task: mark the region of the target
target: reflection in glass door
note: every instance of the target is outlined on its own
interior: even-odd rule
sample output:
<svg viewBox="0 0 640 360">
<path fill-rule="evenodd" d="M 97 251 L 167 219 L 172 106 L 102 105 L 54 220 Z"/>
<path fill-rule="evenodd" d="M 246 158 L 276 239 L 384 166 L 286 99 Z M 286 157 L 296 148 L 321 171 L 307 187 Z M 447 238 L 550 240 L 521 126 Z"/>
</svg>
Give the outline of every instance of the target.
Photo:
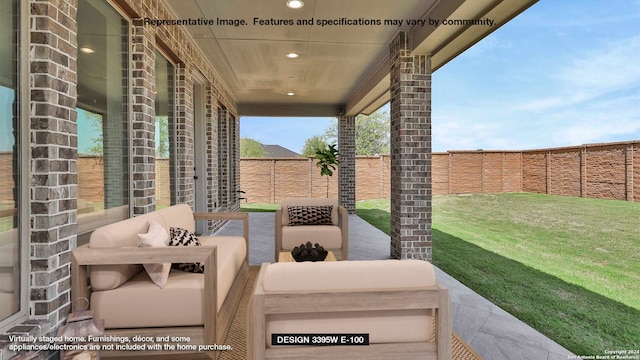
<svg viewBox="0 0 640 360">
<path fill-rule="evenodd" d="M 18 41 L 18 2 L 11 0 L 0 0 L 0 323 L 20 310 L 21 275 L 19 226 L 20 224 L 20 198 L 20 154 L 18 150 L 20 146 L 20 133 L 18 85 L 18 61 L 17 57 Z"/>
</svg>

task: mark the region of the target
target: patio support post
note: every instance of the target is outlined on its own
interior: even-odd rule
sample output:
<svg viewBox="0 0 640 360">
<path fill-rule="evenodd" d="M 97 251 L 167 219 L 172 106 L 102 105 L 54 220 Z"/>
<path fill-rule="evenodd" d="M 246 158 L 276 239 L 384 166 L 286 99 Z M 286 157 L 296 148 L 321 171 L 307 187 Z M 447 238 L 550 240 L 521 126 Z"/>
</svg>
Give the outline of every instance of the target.
<svg viewBox="0 0 640 360">
<path fill-rule="evenodd" d="M 355 116 L 348 116 L 341 114 L 338 118 L 338 140 L 339 160 L 340 162 L 338 171 L 339 193 L 339 204 L 343 206 L 351 214 L 355 213 L 356 186 L 355 155 L 356 150 L 355 141 Z"/>
<path fill-rule="evenodd" d="M 178 64 L 176 71 L 176 109 L 175 114 L 176 122 L 176 181 L 177 203 L 182 203 L 190 205 L 192 209 L 195 209 L 195 195 L 194 168 L 195 164 L 194 159 L 195 155 L 194 142 L 194 120 L 193 97 L 193 76 L 191 70 L 186 68 L 184 64 Z"/>
<path fill-rule="evenodd" d="M 390 69 L 391 116 L 391 257 L 399 259 L 419 259 L 431 261 L 432 255 L 431 226 L 432 218 L 431 195 L 431 60 L 429 55 L 411 54 L 409 35 L 401 30 L 390 44 L 391 71 Z"/>
<path fill-rule="evenodd" d="M 134 216 L 151 212 L 155 210 L 156 203 L 155 192 L 156 185 L 155 170 L 155 78 L 155 35 L 153 27 L 132 24 L 132 42 L 133 46 L 132 53 L 132 125 L 133 133 L 132 138 L 133 188 L 132 199 Z"/>
<path fill-rule="evenodd" d="M 226 108 L 222 107 L 218 109 L 218 189 L 219 199 L 218 208 L 225 212 L 229 203 L 229 169 L 230 165 L 229 142 L 229 114 Z"/>
<path fill-rule="evenodd" d="M 207 177 L 206 181 L 207 185 L 207 212 L 215 212 L 219 203 L 218 194 L 218 120 L 216 116 L 216 106 L 213 87 L 209 83 L 206 87 L 205 98 L 206 109 L 205 113 L 206 125 L 206 145 Z M 216 228 L 216 222 L 212 221 L 208 221 L 207 230 L 212 233 Z"/>
<path fill-rule="evenodd" d="M 77 246 L 77 203 L 78 181 L 77 156 L 77 58 L 75 48 L 77 33 L 77 24 L 74 20 L 77 9 L 77 0 L 62 1 L 31 1 L 31 18 L 29 24 L 29 57 L 26 69 L 31 69 L 29 75 L 30 86 L 29 98 L 22 100 L 29 102 L 30 114 L 22 114 L 22 121 L 30 121 L 30 154 L 24 154 L 30 166 L 30 178 L 22 180 L 23 186 L 29 186 L 30 218 L 25 219 L 30 225 L 30 231 L 20 236 L 29 236 L 29 247 L 20 251 L 29 253 L 29 263 L 21 266 L 21 271 L 29 271 L 29 286 L 19 290 L 26 292 L 29 299 L 28 321 L 9 331 L 39 336 L 55 334 L 56 329 L 63 324 L 70 309 L 70 251 Z"/>
</svg>

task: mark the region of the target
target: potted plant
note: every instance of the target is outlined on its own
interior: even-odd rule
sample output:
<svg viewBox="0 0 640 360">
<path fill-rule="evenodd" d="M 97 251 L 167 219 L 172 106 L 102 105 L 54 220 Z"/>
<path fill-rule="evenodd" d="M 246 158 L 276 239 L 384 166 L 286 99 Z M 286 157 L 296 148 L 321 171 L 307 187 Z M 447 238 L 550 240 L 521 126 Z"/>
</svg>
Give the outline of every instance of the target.
<svg viewBox="0 0 640 360">
<path fill-rule="evenodd" d="M 333 174 L 333 172 L 339 164 L 338 158 L 339 154 L 335 144 L 329 144 L 326 148 L 318 149 L 315 153 L 314 158 L 318 160 L 316 164 L 320 168 L 320 172 L 321 176 L 327 176 L 327 188 L 326 193 L 327 199 L 329 196 L 329 179 Z"/>
</svg>

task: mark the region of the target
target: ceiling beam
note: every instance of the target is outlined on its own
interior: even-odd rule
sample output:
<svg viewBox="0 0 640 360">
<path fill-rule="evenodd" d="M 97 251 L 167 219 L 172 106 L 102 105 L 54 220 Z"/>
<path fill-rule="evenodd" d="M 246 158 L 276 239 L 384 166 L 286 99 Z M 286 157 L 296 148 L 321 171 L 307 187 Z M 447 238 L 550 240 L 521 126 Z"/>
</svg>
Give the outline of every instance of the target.
<svg viewBox="0 0 640 360">
<path fill-rule="evenodd" d="M 241 116 L 262 116 L 285 117 L 336 117 L 345 111 L 342 106 L 334 104 L 277 104 L 267 103 L 263 104 L 245 103 L 237 103 L 238 114 Z"/>
</svg>

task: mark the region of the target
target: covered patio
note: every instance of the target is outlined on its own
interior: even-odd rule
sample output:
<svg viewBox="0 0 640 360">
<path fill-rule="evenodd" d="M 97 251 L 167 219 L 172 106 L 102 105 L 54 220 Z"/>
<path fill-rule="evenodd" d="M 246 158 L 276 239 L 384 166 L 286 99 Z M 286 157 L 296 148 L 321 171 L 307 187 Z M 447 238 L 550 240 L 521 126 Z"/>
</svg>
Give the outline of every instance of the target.
<svg viewBox="0 0 640 360">
<path fill-rule="evenodd" d="M 351 213 L 355 213 L 355 117 L 360 114 L 368 115 L 390 101 L 391 207 L 391 227 L 390 252 L 392 258 L 431 260 L 431 202 L 432 188 L 431 75 L 448 62 L 534 4 L 536 0 L 429 1 L 411 0 L 396 2 L 385 0 L 359 1 L 305 1 L 257 2 L 250 0 L 232 1 L 166 0 L 176 19 L 216 19 L 215 23 L 185 27 L 189 34 L 233 94 L 237 112 L 226 109 L 232 118 L 246 116 L 334 117 L 338 119 L 338 144 L 340 163 L 338 182 L 339 203 Z"/>
<path fill-rule="evenodd" d="M 391 102 L 391 237 L 385 236 L 352 214 L 350 259 L 432 259 L 431 74 L 533 4 L 536 0 L 368 0 L 364 1 L 305 0 L 303 8 L 286 8 L 284 0 L 110 0 L 2 1 L 6 7 L 8 40 L 2 43 L 9 75 L 3 85 L 9 95 L 6 108 L 16 110 L 3 118 L 11 135 L 7 164 L 7 225 L 1 240 L 13 251 L 8 261 L 10 307 L 0 320 L 0 360 L 12 355 L 8 334 L 54 334 L 66 321 L 71 308 L 71 251 L 86 242 L 94 229 L 176 204 L 187 204 L 196 212 L 239 211 L 239 122 L 242 116 L 336 117 L 338 121 L 338 146 L 340 153 L 339 204 L 355 214 L 355 118 Z M 441 277 L 454 293 L 456 331 L 486 359 L 565 359 L 567 352 L 478 297 L 442 272 Z M 273 215 L 251 214 L 251 264 L 273 261 Z M 80 161 L 85 142 L 96 145 L 95 161 Z M 167 163 L 167 176 L 160 176 L 160 157 Z M 163 189 L 170 193 L 166 204 L 159 201 Z M 97 128 L 96 133 L 80 129 L 81 125 Z M 213 222 L 203 232 L 217 228 Z"/>
<path fill-rule="evenodd" d="M 566 360 L 573 354 L 547 337 L 498 307 L 441 270 L 435 267 L 438 280 L 449 289 L 453 306 L 453 330 L 479 355 L 486 360 L 511 360 L 515 359 L 532 360 Z M 349 247 L 350 261 L 389 259 L 388 245 L 390 240 L 389 236 L 354 214 L 349 216 Z M 274 213 L 255 212 L 249 214 L 250 228 L 250 265 L 259 265 L 266 262 L 274 262 L 273 246 L 274 242 Z M 237 234 L 241 229 L 241 224 L 237 222 L 230 222 L 219 230 L 216 234 L 225 235 Z"/>
</svg>

